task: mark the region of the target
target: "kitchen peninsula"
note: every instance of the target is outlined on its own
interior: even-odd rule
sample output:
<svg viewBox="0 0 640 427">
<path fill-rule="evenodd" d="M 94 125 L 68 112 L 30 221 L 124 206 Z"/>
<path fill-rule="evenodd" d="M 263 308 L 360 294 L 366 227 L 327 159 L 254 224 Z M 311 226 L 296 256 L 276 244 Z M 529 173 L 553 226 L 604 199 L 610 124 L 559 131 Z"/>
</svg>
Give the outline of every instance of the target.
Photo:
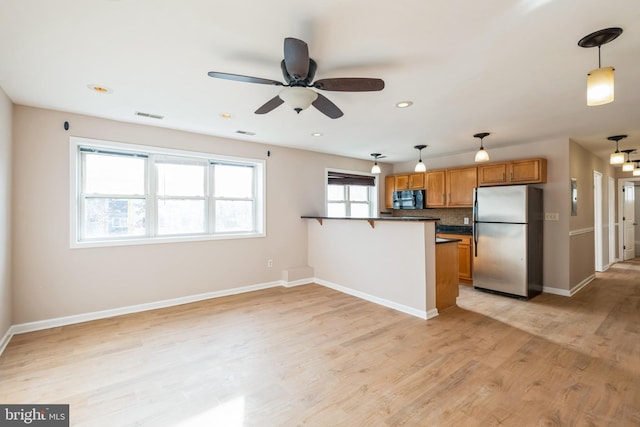
<svg viewBox="0 0 640 427">
<path fill-rule="evenodd" d="M 308 223 L 308 265 L 314 269 L 314 275 L 319 284 L 425 319 L 437 316 L 436 301 L 436 249 L 435 222 L 439 218 L 419 217 L 341 218 L 318 216 L 302 216 Z"/>
</svg>

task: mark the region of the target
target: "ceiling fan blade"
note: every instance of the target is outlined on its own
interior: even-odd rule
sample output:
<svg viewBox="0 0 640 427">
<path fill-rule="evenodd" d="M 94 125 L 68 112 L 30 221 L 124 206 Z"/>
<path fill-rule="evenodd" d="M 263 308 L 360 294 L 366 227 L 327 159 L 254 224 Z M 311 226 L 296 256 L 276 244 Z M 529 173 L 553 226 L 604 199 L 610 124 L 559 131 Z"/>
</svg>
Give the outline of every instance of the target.
<svg viewBox="0 0 640 427">
<path fill-rule="evenodd" d="M 385 87 L 384 80 L 373 78 L 330 78 L 328 79 L 324 79 L 318 80 L 313 83 L 313 87 L 323 90 L 336 91 L 356 92 L 373 91 L 380 91 Z"/>
<path fill-rule="evenodd" d="M 288 74 L 296 80 L 303 80 L 307 78 L 309 71 L 309 57 L 308 46 L 304 41 L 289 37 L 284 39 L 284 60 Z"/>
<path fill-rule="evenodd" d="M 311 104 L 321 112 L 331 118 L 335 119 L 343 116 L 343 112 L 332 102 L 327 98 L 321 94 L 318 93 L 316 100 Z"/>
<path fill-rule="evenodd" d="M 283 86 L 284 84 L 278 81 L 267 79 L 255 77 L 240 75 L 236 74 L 224 73 L 211 71 L 207 73 L 210 77 L 231 80 L 239 81 L 243 82 L 263 84 L 279 86 Z"/>
<path fill-rule="evenodd" d="M 256 110 L 254 114 L 265 114 L 273 110 L 284 102 L 279 96 L 275 96 L 275 97 L 268 101 L 263 105 Z"/>
</svg>

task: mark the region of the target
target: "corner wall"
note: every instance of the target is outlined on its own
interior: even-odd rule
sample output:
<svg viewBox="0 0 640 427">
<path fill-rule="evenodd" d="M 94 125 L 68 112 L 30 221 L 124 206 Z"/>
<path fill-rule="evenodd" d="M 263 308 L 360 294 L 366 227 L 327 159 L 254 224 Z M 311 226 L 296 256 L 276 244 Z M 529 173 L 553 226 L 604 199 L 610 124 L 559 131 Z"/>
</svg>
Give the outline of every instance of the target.
<svg viewBox="0 0 640 427">
<path fill-rule="evenodd" d="M 11 280 L 11 200 L 12 190 L 11 186 L 12 156 L 12 103 L 0 87 L 0 354 L 4 345 L 3 338 L 8 331 L 12 324 L 12 303 Z"/>
<path fill-rule="evenodd" d="M 203 135 L 22 106 L 14 106 L 14 167 L 13 306 L 15 324 L 45 320 L 245 287 L 279 282 L 286 271 L 307 266 L 307 225 L 300 215 L 324 215 L 325 168 L 370 172 L 371 162 L 367 161 Z M 73 249 L 69 247 L 70 189 L 69 136 L 74 136 L 262 159 L 266 160 L 266 237 L 113 247 Z M 70 122 L 69 132 L 63 129 L 64 120 Z M 267 268 L 267 259 L 273 259 L 273 268 Z"/>
<path fill-rule="evenodd" d="M 577 179 L 577 215 L 570 217 L 570 280 L 572 289 L 594 276 L 595 268 L 594 178 L 594 171 L 600 172 L 602 176 L 602 201 L 601 205 L 602 213 L 602 262 L 604 267 L 608 264 L 609 256 L 609 246 L 608 179 L 615 176 L 615 169 L 604 159 L 598 157 L 575 142 L 570 141 L 570 178 Z"/>
</svg>

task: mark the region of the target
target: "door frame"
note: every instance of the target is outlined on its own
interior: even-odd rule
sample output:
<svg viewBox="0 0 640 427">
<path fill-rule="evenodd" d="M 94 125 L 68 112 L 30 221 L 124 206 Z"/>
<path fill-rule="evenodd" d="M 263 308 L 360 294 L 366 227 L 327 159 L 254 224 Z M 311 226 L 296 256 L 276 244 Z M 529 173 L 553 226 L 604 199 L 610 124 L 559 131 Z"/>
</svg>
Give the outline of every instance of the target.
<svg viewBox="0 0 640 427">
<path fill-rule="evenodd" d="M 624 223 L 623 219 L 624 209 L 624 199 L 622 196 L 622 191 L 625 182 L 636 182 L 640 181 L 640 177 L 635 178 L 618 178 L 618 188 L 617 190 L 618 200 L 618 260 L 620 261 L 624 260 Z"/>
<path fill-rule="evenodd" d="M 602 178 L 603 174 L 600 172 L 593 170 L 594 188 L 594 257 L 595 271 L 601 272 L 604 271 L 603 254 L 602 223 L 602 196 L 603 190 L 602 186 L 603 182 Z"/>
</svg>

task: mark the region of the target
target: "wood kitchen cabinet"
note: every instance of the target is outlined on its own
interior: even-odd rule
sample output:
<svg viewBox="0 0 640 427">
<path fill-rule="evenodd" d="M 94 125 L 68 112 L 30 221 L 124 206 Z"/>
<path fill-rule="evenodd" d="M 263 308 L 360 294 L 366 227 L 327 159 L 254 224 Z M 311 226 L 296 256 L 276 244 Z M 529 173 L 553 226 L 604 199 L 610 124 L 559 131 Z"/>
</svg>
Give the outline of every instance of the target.
<svg viewBox="0 0 640 427">
<path fill-rule="evenodd" d="M 468 168 L 446 169 L 447 207 L 473 207 L 473 194 L 478 182 L 477 173 L 477 167 L 466 167 Z"/>
<path fill-rule="evenodd" d="M 436 243 L 436 275 L 436 307 L 439 311 L 456 305 L 456 300 L 459 294 L 458 263 L 458 242 Z"/>
<path fill-rule="evenodd" d="M 442 207 L 446 206 L 446 185 L 445 187 L 446 174 L 445 170 L 426 171 L 426 202 L 425 200 L 426 207 L 434 208 L 435 207 Z"/>
<path fill-rule="evenodd" d="M 458 253 L 459 261 L 458 265 L 459 271 L 459 278 L 461 282 L 471 284 L 473 276 L 472 272 L 473 268 L 473 241 L 472 236 L 466 235 L 448 234 L 438 233 L 436 237 L 460 239 L 461 240 L 458 245 Z"/>
<path fill-rule="evenodd" d="M 386 175 L 385 178 L 385 208 L 389 209 L 393 209 L 393 193 L 395 190 L 395 177 L 392 175 Z"/>
<path fill-rule="evenodd" d="M 406 190 L 418 190 L 425 189 L 425 173 L 421 172 L 407 174 L 399 175 L 395 175 L 395 191 Z"/>
<path fill-rule="evenodd" d="M 519 184 L 544 183 L 547 181 L 547 170 L 546 159 L 538 158 L 533 159 L 528 159 L 497 163 L 487 164 L 478 166 L 478 186 L 502 185 Z"/>
</svg>

